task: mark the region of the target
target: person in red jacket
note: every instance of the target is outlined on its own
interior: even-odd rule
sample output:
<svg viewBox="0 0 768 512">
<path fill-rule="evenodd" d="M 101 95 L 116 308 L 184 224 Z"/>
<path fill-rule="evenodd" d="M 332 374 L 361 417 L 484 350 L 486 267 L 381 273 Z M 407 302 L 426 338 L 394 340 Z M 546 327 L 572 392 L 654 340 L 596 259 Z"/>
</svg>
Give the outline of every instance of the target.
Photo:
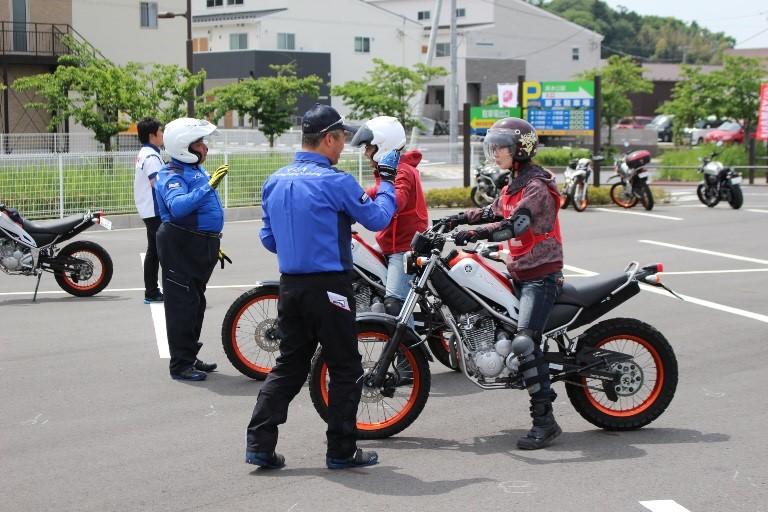
<svg viewBox="0 0 768 512">
<path fill-rule="evenodd" d="M 529 432 L 517 441 L 518 448 L 531 450 L 546 447 L 562 432 L 554 417 L 552 407 L 556 395 L 551 386 L 548 363 L 541 349 L 542 332 L 563 284 L 563 249 L 558 217 L 560 202 L 558 191 L 553 174 L 530 161 L 536 152 L 538 141 L 535 129 L 527 121 L 517 118 L 506 118 L 496 122 L 488 131 L 484 141 L 484 150 L 488 160 L 493 161 L 502 169 L 511 169 L 509 183 L 503 188 L 499 197 L 488 207 L 471 209 L 459 214 L 440 220 L 450 230 L 461 224 L 480 225 L 454 234 L 456 246 L 482 239 L 503 243 L 509 254 L 507 268 L 520 292 L 520 301 L 517 331 L 511 347 L 521 363 L 519 368 L 530 396 L 530 409 L 533 425 Z"/>
<path fill-rule="evenodd" d="M 404 273 L 403 262 L 404 255 L 410 248 L 410 244 L 414 234 L 428 228 L 428 218 L 427 207 L 422 188 L 419 171 L 416 167 L 423 157 L 419 151 L 413 150 L 401 154 L 395 182 L 397 210 L 389 226 L 377 233 L 376 240 L 387 260 L 387 275 L 384 305 L 387 313 L 394 316 L 398 316 L 410 287 L 412 276 Z M 351 142 L 353 146 L 365 146 L 365 153 L 372 165 L 376 179 L 375 185 L 367 190 L 368 196 L 374 197 L 380 182 L 378 175 L 378 162 L 383 155 L 393 150 L 402 150 L 406 142 L 405 130 L 402 125 L 395 117 L 379 116 L 368 121 L 358 129 Z"/>
</svg>

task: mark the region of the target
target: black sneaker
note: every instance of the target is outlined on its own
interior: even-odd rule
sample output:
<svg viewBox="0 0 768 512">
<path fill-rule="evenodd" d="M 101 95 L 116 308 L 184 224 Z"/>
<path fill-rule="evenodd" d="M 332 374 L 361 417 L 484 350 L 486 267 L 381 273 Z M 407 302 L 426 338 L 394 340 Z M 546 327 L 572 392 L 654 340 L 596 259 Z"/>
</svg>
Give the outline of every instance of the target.
<svg viewBox="0 0 768 512">
<path fill-rule="evenodd" d="M 196 358 L 193 368 L 197 370 L 205 372 L 214 372 L 217 368 L 217 363 L 206 363 Z"/>
<path fill-rule="evenodd" d="M 145 295 L 144 299 L 144 303 L 146 304 L 157 303 L 161 303 L 164 301 L 164 297 L 162 293 L 158 291 L 156 294 L 149 296 Z"/>
<path fill-rule="evenodd" d="M 176 373 L 172 372 L 170 374 L 172 379 L 177 380 L 202 381 L 207 378 L 207 373 L 198 370 L 192 367 L 186 369 Z"/>
<path fill-rule="evenodd" d="M 376 452 L 370 451 L 363 451 L 362 449 L 358 448 L 352 456 L 347 458 L 337 458 L 326 456 L 326 464 L 329 469 L 345 469 L 349 468 L 371 466 L 378 463 L 378 456 Z"/>
<path fill-rule="evenodd" d="M 284 456 L 275 452 L 260 452 L 246 451 L 245 463 L 246 463 L 258 466 L 262 469 L 279 469 L 285 466 L 285 460 Z"/>
</svg>

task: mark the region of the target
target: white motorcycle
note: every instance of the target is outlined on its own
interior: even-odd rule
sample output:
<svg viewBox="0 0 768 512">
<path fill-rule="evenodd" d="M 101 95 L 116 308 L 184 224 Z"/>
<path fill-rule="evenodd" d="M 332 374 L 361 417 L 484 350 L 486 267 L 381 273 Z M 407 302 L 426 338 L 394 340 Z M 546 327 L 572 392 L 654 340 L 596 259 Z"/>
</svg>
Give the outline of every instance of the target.
<svg viewBox="0 0 768 512">
<path fill-rule="evenodd" d="M 101 212 L 91 213 L 90 211 L 56 220 L 36 222 L 29 221 L 23 217 L 14 209 L 0 204 L 0 269 L 7 274 L 38 277 L 33 297 L 35 301 L 43 271 L 53 273 L 58 284 L 64 291 L 79 297 L 92 296 L 103 290 L 110 282 L 113 272 L 113 264 L 111 258 L 104 248 L 94 242 L 86 241 L 76 241 L 59 249 L 58 244 L 72 238 L 97 222 L 109 230 L 112 224 Z"/>
<path fill-rule="evenodd" d="M 261 281 L 234 301 L 227 311 L 222 326 L 222 344 L 225 354 L 236 369 L 250 378 L 263 380 L 271 370 L 279 353 L 280 336 L 277 327 L 277 307 L 279 292 L 279 281 Z M 351 244 L 354 270 L 356 275 L 353 284 L 357 314 L 372 312 L 384 313 L 383 304 L 387 272 L 386 259 L 376 244 L 370 244 L 357 234 L 353 232 Z M 457 369 L 457 363 L 451 356 L 448 346 L 452 334 L 446 327 L 437 311 L 440 307 L 428 293 L 418 301 L 418 310 L 413 314 L 416 332 L 424 337 L 432 355 L 448 368 Z"/>
<path fill-rule="evenodd" d="M 589 201 L 589 196 L 588 192 L 590 180 L 592 176 L 594 162 L 602 161 L 603 157 L 599 155 L 595 155 L 590 158 L 578 158 L 570 160 L 568 167 L 565 169 L 564 174 L 565 183 L 561 192 L 561 209 L 567 208 L 569 204 L 573 204 L 574 209 L 579 212 L 583 211 L 587 208 Z"/>
<path fill-rule="evenodd" d="M 438 312 L 453 334 L 449 348 L 467 379 L 483 389 L 525 389 L 517 358 L 512 351 L 512 339 L 516 331 L 519 294 L 512 281 L 485 261 L 484 256 L 496 259 L 498 255 L 488 248 L 482 254 L 468 250 L 452 250 L 443 256 L 444 245 L 449 239 L 439 226 L 416 235 L 406 265 L 417 277 L 398 318 L 367 312 L 357 316 L 358 338 L 365 371 L 363 390 L 357 417 L 358 436 L 365 439 L 390 437 L 408 427 L 421 413 L 429 396 L 431 378 L 427 352 L 421 337 L 408 326 L 406 321 L 424 294 L 433 294 L 442 304 Z M 677 360 L 667 339 L 651 325 L 632 318 L 613 318 L 592 323 L 640 292 L 640 282 L 663 287 L 657 274 L 663 270 L 660 264 L 641 267 L 633 261 L 624 271 L 583 278 L 565 284 L 545 327 L 542 344 L 553 382 L 564 381 L 570 403 L 588 422 L 608 430 L 631 430 L 647 425 L 662 414 L 674 396 L 678 377 Z M 328 406 L 328 368 L 320 352 L 313 362 L 309 385 L 312 401 L 320 416 L 326 419 Z M 585 332 L 571 338 L 569 332 L 593 323 Z M 410 377 L 405 383 L 401 376 L 406 371 Z"/>
</svg>

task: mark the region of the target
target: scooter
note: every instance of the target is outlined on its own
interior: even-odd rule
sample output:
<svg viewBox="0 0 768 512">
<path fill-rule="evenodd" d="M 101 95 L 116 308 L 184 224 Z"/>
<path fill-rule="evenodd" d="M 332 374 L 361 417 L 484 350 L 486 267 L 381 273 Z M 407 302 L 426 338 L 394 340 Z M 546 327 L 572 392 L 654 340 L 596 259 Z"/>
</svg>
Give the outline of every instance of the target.
<svg viewBox="0 0 768 512">
<path fill-rule="evenodd" d="M 102 212 L 87 212 L 51 221 L 33 222 L 26 219 L 15 209 L 0 204 L 0 270 L 10 275 L 20 275 L 38 277 L 33 297 L 33 303 L 36 297 L 43 272 L 52 272 L 59 286 L 66 292 L 79 297 L 93 296 L 103 290 L 110 282 L 113 272 L 113 264 L 111 258 L 104 248 L 92 241 L 76 241 L 59 249 L 58 244 L 72 238 L 97 222 L 107 229 L 111 229 L 111 223 Z"/>
</svg>

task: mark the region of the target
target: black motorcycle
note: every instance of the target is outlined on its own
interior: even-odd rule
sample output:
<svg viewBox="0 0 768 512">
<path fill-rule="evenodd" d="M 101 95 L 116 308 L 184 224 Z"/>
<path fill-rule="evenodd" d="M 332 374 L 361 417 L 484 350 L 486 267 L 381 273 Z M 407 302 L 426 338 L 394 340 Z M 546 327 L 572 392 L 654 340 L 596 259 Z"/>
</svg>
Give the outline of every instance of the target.
<svg viewBox="0 0 768 512">
<path fill-rule="evenodd" d="M 714 160 L 720 153 L 714 152 L 708 157 L 704 157 L 698 171 L 704 175 L 704 181 L 697 186 L 697 195 L 700 201 L 705 205 L 709 207 L 714 207 L 722 200 L 726 201 L 734 209 L 739 209 L 743 204 L 743 194 L 740 186 L 742 179 L 741 175 L 736 171 L 724 166 L 721 162 Z"/>
<path fill-rule="evenodd" d="M 113 272 L 113 264 L 111 258 L 104 248 L 94 242 L 86 241 L 76 241 L 59 249 L 57 245 L 72 238 L 97 223 L 111 230 L 111 223 L 101 212 L 91 213 L 90 211 L 56 220 L 36 222 L 29 221 L 19 214 L 17 210 L 0 204 L 0 269 L 7 274 L 14 275 L 36 276 L 37 280 L 33 300 L 35 300 L 43 271 L 51 272 L 62 289 L 72 295 L 82 297 L 95 295 L 104 289 L 110 282 Z"/>
<path fill-rule="evenodd" d="M 491 204 L 498 196 L 502 188 L 507 184 L 510 171 L 501 169 L 494 165 L 488 165 L 475 168 L 475 179 L 476 185 L 471 188 L 470 196 L 474 205 L 481 208 Z"/>
</svg>

